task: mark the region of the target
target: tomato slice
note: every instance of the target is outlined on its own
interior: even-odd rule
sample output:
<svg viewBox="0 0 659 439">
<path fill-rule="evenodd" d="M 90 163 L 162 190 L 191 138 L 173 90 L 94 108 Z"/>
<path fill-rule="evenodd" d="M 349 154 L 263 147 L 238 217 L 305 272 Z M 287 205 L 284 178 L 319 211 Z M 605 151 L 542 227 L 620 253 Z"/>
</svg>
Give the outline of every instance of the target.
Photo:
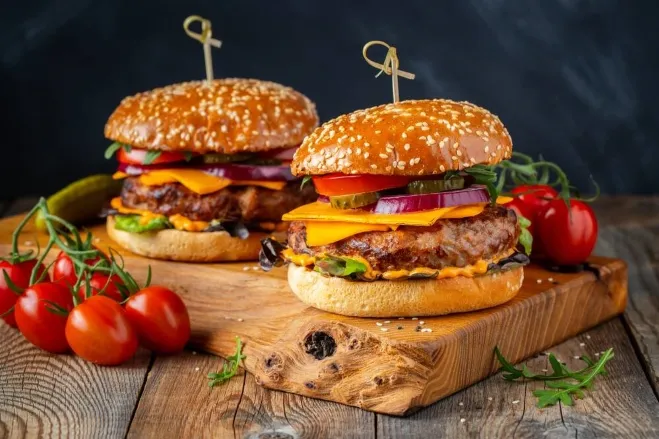
<svg viewBox="0 0 659 439">
<path fill-rule="evenodd" d="M 314 186 L 319 194 L 330 196 L 337 195 L 343 195 L 377 191 L 406 186 L 411 181 L 411 177 L 401 176 L 369 175 L 356 175 L 331 174 L 327 175 L 313 177 Z"/>
<path fill-rule="evenodd" d="M 145 149 L 138 149 L 132 148 L 130 152 L 128 152 L 124 149 L 120 148 L 117 153 L 117 160 L 121 163 L 128 164 L 143 165 L 147 152 Z M 158 164 L 185 161 L 185 154 L 178 152 L 161 151 L 159 156 L 153 160 L 150 164 Z"/>
</svg>

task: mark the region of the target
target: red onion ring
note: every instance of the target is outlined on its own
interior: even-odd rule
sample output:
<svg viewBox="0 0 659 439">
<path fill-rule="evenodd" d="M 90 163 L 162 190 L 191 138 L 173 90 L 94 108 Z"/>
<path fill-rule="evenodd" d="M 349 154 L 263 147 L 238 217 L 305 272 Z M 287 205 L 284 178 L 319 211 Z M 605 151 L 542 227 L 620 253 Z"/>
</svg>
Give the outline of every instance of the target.
<svg viewBox="0 0 659 439">
<path fill-rule="evenodd" d="M 119 163 L 119 170 L 131 176 L 136 176 L 153 170 L 178 168 L 185 169 L 197 169 L 215 176 L 235 180 L 283 181 L 291 181 L 298 180 L 291 173 L 289 166 L 267 166 L 245 165 L 230 164 L 216 165 L 212 164 L 195 166 L 174 166 L 171 164 L 162 164 L 145 166 Z"/>
</svg>

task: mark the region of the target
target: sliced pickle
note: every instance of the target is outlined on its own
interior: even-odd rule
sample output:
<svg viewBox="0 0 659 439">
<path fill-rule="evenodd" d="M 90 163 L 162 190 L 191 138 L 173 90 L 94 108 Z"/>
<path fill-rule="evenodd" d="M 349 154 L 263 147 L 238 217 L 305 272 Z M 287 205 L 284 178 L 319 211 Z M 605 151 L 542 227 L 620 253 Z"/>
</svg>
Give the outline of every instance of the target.
<svg viewBox="0 0 659 439">
<path fill-rule="evenodd" d="M 410 182 L 407 186 L 408 193 L 413 194 L 422 194 L 442 192 L 447 191 L 461 189 L 465 188 L 465 178 L 456 176 L 445 180 L 419 180 Z"/>
<path fill-rule="evenodd" d="M 338 209 L 351 209 L 366 206 L 377 202 L 380 196 L 379 192 L 366 192 L 364 193 L 336 196 L 330 196 L 329 198 L 331 206 Z"/>
<path fill-rule="evenodd" d="M 238 162 L 244 161 L 249 159 L 253 157 L 253 154 L 228 154 L 210 153 L 202 156 L 203 162 L 207 164 L 220 164 Z"/>
</svg>

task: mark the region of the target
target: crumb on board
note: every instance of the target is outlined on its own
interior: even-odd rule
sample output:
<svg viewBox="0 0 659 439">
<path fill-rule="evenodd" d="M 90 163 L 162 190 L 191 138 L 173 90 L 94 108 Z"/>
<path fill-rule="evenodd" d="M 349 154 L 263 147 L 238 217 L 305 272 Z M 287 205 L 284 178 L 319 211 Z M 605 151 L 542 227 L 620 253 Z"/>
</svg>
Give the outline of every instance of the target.
<svg viewBox="0 0 659 439">
<path fill-rule="evenodd" d="M 487 401 L 491 401 L 494 399 L 491 397 L 486 398 L 489 400 Z"/>
<path fill-rule="evenodd" d="M 466 421 L 466 419 L 465 418 L 461 418 L 460 421 L 461 423 L 465 423 Z"/>
<path fill-rule="evenodd" d="M 195 371 L 199 371 L 200 369 L 201 368 L 197 367 L 196 366 Z"/>
</svg>

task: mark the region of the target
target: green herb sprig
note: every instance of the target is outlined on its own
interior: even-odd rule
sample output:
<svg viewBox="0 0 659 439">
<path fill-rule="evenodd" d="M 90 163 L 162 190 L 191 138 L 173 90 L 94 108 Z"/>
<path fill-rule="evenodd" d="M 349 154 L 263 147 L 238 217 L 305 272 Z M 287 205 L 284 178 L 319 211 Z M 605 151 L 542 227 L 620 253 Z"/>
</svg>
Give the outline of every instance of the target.
<svg viewBox="0 0 659 439">
<path fill-rule="evenodd" d="M 109 147 L 105 150 L 104 155 L 105 159 L 110 159 L 118 150 L 122 148 L 127 152 L 131 152 L 132 149 L 130 145 L 121 143 L 119 142 L 115 142 L 108 146 Z"/>
<path fill-rule="evenodd" d="M 301 189 L 308 183 L 312 180 L 312 176 L 308 175 L 306 176 L 304 176 L 302 180 L 300 185 L 300 189 Z"/>
<path fill-rule="evenodd" d="M 242 342 L 240 338 L 236 336 L 236 350 L 234 355 L 226 357 L 228 361 L 223 362 L 222 372 L 212 373 L 208 373 L 209 385 L 211 388 L 221 384 L 227 381 L 237 374 L 240 362 L 247 357 L 242 354 Z"/>
<path fill-rule="evenodd" d="M 585 396 L 583 390 L 592 390 L 595 378 L 599 375 L 607 375 L 605 364 L 614 357 L 613 348 L 606 350 L 596 362 L 584 355 L 579 358 L 586 363 L 586 367 L 577 371 L 572 371 L 559 361 L 551 352 L 548 357 L 552 370 L 552 374 L 537 374 L 530 371 L 525 364 L 520 369 L 511 364 L 501 353 L 498 347 L 495 347 L 494 352 L 501 366 L 503 379 L 510 381 L 524 379 L 544 382 L 547 388 L 535 390 L 533 394 L 538 398 L 537 407 L 542 408 L 554 405 L 559 402 L 570 407 L 574 404 L 574 398 L 581 399 Z"/>
</svg>

